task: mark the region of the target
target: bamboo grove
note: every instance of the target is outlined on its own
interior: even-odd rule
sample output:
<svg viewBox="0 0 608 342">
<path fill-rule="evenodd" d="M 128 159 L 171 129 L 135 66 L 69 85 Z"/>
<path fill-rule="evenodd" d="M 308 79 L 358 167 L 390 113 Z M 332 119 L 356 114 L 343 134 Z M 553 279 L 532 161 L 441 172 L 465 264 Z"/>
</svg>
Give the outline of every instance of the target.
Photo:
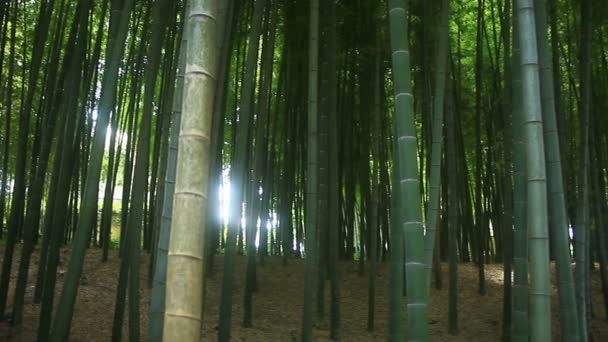
<svg viewBox="0 0 608 342">
<path fill-rule="evenodd" d="M 602 0 L 437 0 L 433 1 L 315 0 L 1 0 L 0 5 L 0 247 L 3 262 L 0 277 L 0 319 L 18 327 L 24 322 L 24 305 L 33 300 L 38 311 L 37 341 L 68 341 L 83 274 L 83 262 L 90 249 L 99 249 L 105 263 L 117 248 L 120 269 L 116 284 L 112 341 L 169 341 L 230 340 L 233 326 L 256 327 L 256 289 L 266 286 L 256 270 L 275 257 L 286 267 L 303 258 L 305 263 L 303 290 L 300 332 L 294 340 L 313 341 L 315 329 L 328 329 L 331 340 L 341 339 L 342 266 L 346 262 L 368 277 L 367 330 L 373 331 L 378 320 L 388 321 L 387 341 L 429 341 L 430 288 L 449 287 L 447 333 L 457 336 L 465 318 L 459 317 L 458 289 L 475 286 L 482 302 L 487 292 L 486 264 L 503 264 L 504 274 L 499 340 L 510 341 L 591 341 L 594 306 L 608 310 L 608 59 L 608 6 Z M 217 336 L 201 336 L 201 324 L 206 307 L 205 282 L 211 277 L 222 277 Z M 377 269 L 386 262 L 390 280 L 387 317 L 376 315 Z M 560 328 L 552 328 L 550 266 L 557 268 Z M 478 273 L 476 285 L 458 283 L 458 265 L 475 263 Z M 604 301 L 591 301 L 591 272 L 599 267 Z M 142 305 L 140 288 L 150 287 L 149 308 Z M 235 273 L 245 272 L 244 287 L 235 285 Z M 233 317 L 233 306 L 243 306 L 244 317 Z M 442 278 L 441 262 L 448 262 L 448 280 Z M 67 245 L 69 262 L 61 267 L 61 256 Z M 243 291 L 243 303 L 235 303 L 233 292 Z M 245 270 L 236 267 L 239 258 L 247 258 Z M 140 317 L 148 316 L 148 328 L 142 331 Z M 141 270 L 143 257 L 151 260 L 149 269 Z M 40 255 L 35 268 L 32 255 Z"/>
</svg>

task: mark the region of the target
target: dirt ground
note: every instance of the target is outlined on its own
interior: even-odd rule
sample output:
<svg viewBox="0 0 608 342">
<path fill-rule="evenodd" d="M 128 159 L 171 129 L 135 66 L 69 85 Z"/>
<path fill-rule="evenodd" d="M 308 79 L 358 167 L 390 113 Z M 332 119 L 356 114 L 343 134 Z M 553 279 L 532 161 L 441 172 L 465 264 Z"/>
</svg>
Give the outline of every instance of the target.
<svg viewBox="0 0 608 342">
<path fill-rule="evenodd" d="M 241 327 L 242 318 L 243 286 L 245 270 L 245 259 L 239 256 L 233 296 L 232 341 L 289 342 L 298 341 L 300 334 L 303 296 L 304 260 L 290 260 L 288 267 L 282 267 L 280 259 L 267 258 L 265 266 L 258 267 L 258 291 L 254 296 L 254 327 L 247 329 Z M 441 290 L 432 290 L 429 317 L 432 341 L 499 341 L 501 334 L 502 296 L 502 265 L 490 265 L 486 266 L 487 294 L 481 297 L 477 292 L 477 268 L 472 264 L 460 264 L 458 272 L 459 299 L 459 336 L 447 335 L 447 266 L 442 264 L 446 286 Z M 117 252 L 112 250 L 109 262 L 101 263 L 101 250 L 93 249 L 88 252 L 84 272 L 86 283 L 80 287 L 71 333 L 70 341 L 79 342 L 110 341 L 116 286 L 118 277 L 119 263 Z M 367 275 L 359 275 L 353 263 L 342 263 L 341 268 L 341 285 L 342 341 L 385 341 L 388 327 L 388 265 L 380 265 L 377 277 L 375 332 L 367 332 Z M 26 296 L 24 325 L 18 329 L 0 326 L 0 341 L 35 341 L 40 306 L 32 303 L 35 277 L 38 266 L 38 255 L 34 254 Z M 216 268 L 217 272 L 208 278 L 203 331 L 203 341 L 216 341 L 220 291 L 222 278 L 222 258 L 217 258 Z M 593 304 L 596 318 L 592 321 L 591 330 L 595 341 L 608 341 L 608 324 L 603 307 L 598 271 L 592 271 Z M 144 341 L 148 323 L 149 291 L 147 287 L 148 258 L 144 255 L 140 277 L 142 285 L 141 296 L 141 330 Z M 553 340 L 559 341 L 559 324 L 556 282 L 553 278 Z M 56 294 L 56 301 L 59 294 L 70 250 L 63 250 Z M 319 328 L 315 330 L 316 341 L 328 341 L 329 331 L 325 328 Z M 123 330 L 123 341 L 129 335 L 126 326 Z M 12 285 L 17 276 L 13 272 Z M 18 266 L 15 259 L 13 270 Z M 11 292 L 8 300 L 13 301 Z"/>
</svg>

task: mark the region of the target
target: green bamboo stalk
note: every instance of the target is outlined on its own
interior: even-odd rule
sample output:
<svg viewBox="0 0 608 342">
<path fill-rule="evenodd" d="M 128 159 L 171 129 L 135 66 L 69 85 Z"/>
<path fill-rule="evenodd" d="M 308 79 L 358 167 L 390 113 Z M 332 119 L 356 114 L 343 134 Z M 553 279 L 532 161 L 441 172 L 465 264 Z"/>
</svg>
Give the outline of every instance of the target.
<svg viewBox="0 0 608 342">
<path fill-rule="evenodd" d="M 327 1 L 328 22 L 327 35 L 327 51 L 326 51 L 328 79 L 328 97 L 327 104 L 329 132 L 328 138 L 329 150 L 329 199 L 328 209 L 329 215 L 328 219 L 329 241 L 328 267 L 330 275 L 330 291 L 331 295 L 330 322 L 330 338 L 335 341 L 339 340 L 340 336 L 340 289 L 338 259 L 339 232 L 340 226 L 339 222 L 340 200 L 340 194 L 341 188 L 339 174 L 338 116 L 337 109 L 337 93 L 336 56 L 337 50 L 336 15 L 336 6 L 333 1 Z"/>
<path fill-rule="evenodd" d="M 523 127 L 526 155 L 527 216 L 529 252 L 530 280 L 529 307 L 531 324 L 530 329 L 530 339 L 535 342 L 551 341 L 550 281 L 549 272 L 549 250 L 546 167 L 545 161 L 539 74 L 538 51 L 535 29 L 534 7 L 532 0 L 517 0 L 518 33 L 520 45 L 520 58 L 522 74 Z"/>
<path fill-rule="evenodd" d="M 408 332 L 410 341 L 427 341 L 429 337 L 429 331 L 427 321 L 427 310 L 428 290 L 424 257 L 424 242 L 420 190 L 420 182 L 418 166 L 417 138 L 413 109 L 413 103 L 408 35 L 408 12 L 409 2 L 405 0 L 389 0 L 389 9 L 390 35 L 392 52 L 396 134 L 400 170 L 399 179 L 401 206 L 398 210 L 403 210 L 403 218 L 402 222 L 405 235 L 405 254 L 407 279 L 406 283 L 408 298 L 407 304 L 409 327 Z"/>
<path fill-rule="evenodd" d="M 318 231 L 317 226 L 318 206 L 318 164 L 319 160 L 318 141 L 318 99 L 319 35 L 319 0 L 311 0 L 310 5 L 309 37 L 308 94 L 308 132 L 307 165 L 305 225 L 305 242 L 306 260 L 302 338 L 302 342 L 309 342 L 313 340 L 312 332 L 313 318 L 314 291 L 317 287 L 316 282 L 321 280 L 315 278 L 318 274 L 317 270 L 317 237 Z"/>
<path fill-rule="evenodd" d="M 430 166 L 429 200 L 426 220 L 425 251 L 425 263 L 428 269 L 428 282 L 430 287 L 432 270 L 433 252 L 435 245 L 435 238 L 439 221 L 440 207 L 441 167 L 443 136 L 444 114 L 444 104 L 448 56 L 449 34 L 449 24 L 450 0 L 442 0 L 441 5 L 440 24 L 438 42 L 438 47 L 435 65 L 435 86 L 433 100 L 431 157 Z"/>
<path fill-rule="evenodd" d="M 512 81 L 513 77 L 512 73 L 513 67 L 512 68 L 511 46 L 512 42 L 511 27 L 511 2 L 507 1 L 500 15 L 500 19 L 501 35 L 505 45 L 503 55 L 503 70 L 504 80 L 502 90 L 503 98 L 501 102 L 501 108 L 503 116 L 500 121 L 503 125 L 503 142 L 502 161 L 505 169 L 501 176 L 502 180 L 500 183 L 503 188 L 501 192 L 503 206 L 504 210 L 502 214 L 502 230 L 504 243 L 503 254 L 504 259 L 503 278 L 504 279 L 502 321 L 502 342 L 510 342 L 512 334 L 512 303 L 513 297 L 512 293 L 513 259 L 513 170 L 512 165 L 513 151 L 513 135 L 512 129 L 513 125 L 512 106 Z"/>
<path fill-rule="evenodd" d="M 520 54 L 517 19 L 514 15 L 513 36 L 513 78 L 512 82 L 513 92 L 513 126 L 512 124 L 514 182 L 513 205 L 514 229 L 513 252 L 513 269 L 514 273 L 513 296 L 513 318 L 512 341 L 527 342 L 529 333 L 528 310 L 528 270 L 527 257 L 528 249 L 526 219 L 525 161 L 525 145 L 523 139 L 523 126 L 521 69 L 519 65 Z"/>
<path fill-rule="evenodd" d="M 560 144 L 556 116 L 556 107 L 554 94 L 553 64 L 551 59 L 547 31 L 547 5 L 546 0 L 535 0 L 534 4 L 538 45 L 541 94 L 544 133 L 549 195 L 549 211 L 552 223 L 552 242 L 557 268 L 557 274 L 559 286 L 560 318 L 560 327 L 562 335 L 562 341 L 580 341 L 579 328 L 579 320 L 577 315 L 574 282 L 571 267 L 568 230 L 568 221 L 563 183 L 562 168 L 560 153 Z"/>
<path fill-rule="evenodd" d="M 582 341 L 588 341 L 590 318 L 588 312 L 590 305 L 590 299 L 587 294 L 587 290 L 589 282 L 590 254 L 590 211 L 589 207 L 590 203 L 589 174 L 590 155 L 589 146 L 591 105 L 592 53 L 591 38 L 592 32 L 592 2 L 588 0 L 582 0 L 581 5 L 581 61 L 582 65 L 581 72 L 580 126 L 580 148 L 579 161 L 580 165 L 578 179 L 577 217 L 575 229 L 576 281 L 576 286 L 580 335 Z"/>
<path fill-rule="evenodd" d="M 208 177 L 210 157 L 209 142 L 215 90 L 215 76 L 217 64 L 216 38 L 218 2 L 214 0 L 194 0 L 189 5 L 186 27 L 188 42 L 182 112 L 177 162 L 175 192 L 167 266 L 167 278 L 163 341 L 199 341 L 201 337 L 203 299 L 204 237 L 208 187 Z"/>
<path fill-rule="evenodd" d="M 448 249 L 449 271 L 448 326 L 448 333 L 452 335 L 458 335 L 459 331 L 458 318 L 458 281 L 457 277 L 458 265 L 458 239 L 457 235 L 459 226 L 458 184 L 459 176 L 456 172 L 452 171 L 447 173 L 447 211 Z M 452 81 L 448 75 L 444 75 L 447 77 L 446 96 L 446 166 L 448 170 L 457 170 L 456 147 L 456 130 Z"/>
<path fill-rule="evenodd" d="M 184 84 L 184 74 L 186 58 L 187 42 L 186 32 L 183 32 L 180 47 L 173 105 L 169 147 L 167 151 L 167 167 L 165 179 L 165 187 L 160 227 L 158 247 L 150 305 L 150 319 L 148 335 L 149 342 L 162 341 L 165 306 L 167 264 L 170 229 L 172 219 L 173 203 L 173 198 L 175 191 L 175 182 L 177 162 L 177 156 Z"/>
</svg>

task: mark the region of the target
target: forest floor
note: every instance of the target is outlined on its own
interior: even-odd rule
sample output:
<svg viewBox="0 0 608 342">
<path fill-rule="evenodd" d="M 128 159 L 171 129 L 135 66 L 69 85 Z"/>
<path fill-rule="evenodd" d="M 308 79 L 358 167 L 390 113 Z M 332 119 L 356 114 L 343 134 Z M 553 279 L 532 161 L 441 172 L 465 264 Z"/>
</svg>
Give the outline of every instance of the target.
<svg viewBox="0 0 608 342">
<path fill-rule="evenodd" d="M 279 258 L 266 258 L 266 264 L 258 268 L 258 291 L 254 296 L 254 327 L 247 329 L 241 327 L 243 294 L 246 259 L 239 256 L 236 269 L 233 299 L 233 316 L 232 341 L 291 342 L 299 340 L 301 326 L 304 274 L 304 261 L 296 259 L 289 260 L 289 267 L 283 267 Z M 447 283 L 447 265 L 443 264 L 444 290 L 432 290 L 429 317 L 432 341 L 500 341 L 503 294 L 502 266 L 498 264 L 486 265 L 487 294 L 482 296 L 477 293 L 478 273 L 475 264 L 459 264 L 458 279 L 459 336 L 447 335 L 448 298 Z M 93 249 L 88 252 L 83 274 L 87 278 L 80 287 L 71 333 L 70 341 L 79 342 L 110 341 L 116 289 L 120 262 L 117 251 L 111 251 L 109 262 L 101 263 L 101 250 Z M 342 342 L 385 341 L 388 328 L 388 264 L 379 264 L 376 289 L 375 331 L 367 332 L 367 288 L 368 276 L 357 273 L 357 266 L 352 263 L 342 263 L 340 272 L 341 286 Z M 32 303 L 36 273 L 38 266 L 38 253 L 33 258 L 26 296 L 24 323 L 21 328 L 11 330 L 6 326 L 0 326 L 0 341 L 35 341 L 40 306 Z M 219 257 L 214 268 L 218 271 L 208 278 L 203 331 L 203 341 L 216 341 L 223 259 Z M 598 270 L 591 271 L 592 281 L 593 304 L 596 318 L 591 322 L 591 331 L 595 341 L 608 341 L 608 323 L 604 309 Z M 148 256 L 143 256 L 140 278 L 142 286 L 141 295 L 141 330 L 144 341 L 148 323 L 149 291 L 147 287 Z M 552 264 L 552 277 L 553 341 L 559 341 L 559 321 L 555 270 Z M 69 250 L 65 248 L 62 252 L 56 295 L 57 302 L 69 258 Z M 316 328 L 315 333 L 316 341 L 328 341 L 328 328 Z M 16 277 L 18 260 L 14 260 L 11 287 Z M 124 341 L 128 335 L 125 321 L 123 332 Z M 8 301 L 13 301 L 11 289 Z M 19 246 L 14 255 L 19 256 Z"/>
</svg>

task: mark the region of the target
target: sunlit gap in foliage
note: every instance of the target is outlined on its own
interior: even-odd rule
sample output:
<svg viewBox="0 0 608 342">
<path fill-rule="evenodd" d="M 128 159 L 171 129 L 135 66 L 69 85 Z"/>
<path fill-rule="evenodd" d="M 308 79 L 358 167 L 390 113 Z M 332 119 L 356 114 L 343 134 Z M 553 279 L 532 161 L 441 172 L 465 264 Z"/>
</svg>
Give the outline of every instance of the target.
<svg viewBox="0 0 608 342">
<path fill-rule="evenodd" d="M 570 223 L 568 229 L 569 237 L 569 241 L 575 241 L 573 240 L 574 236 L 574 232 L 573 227 Z M 574 245 L 573 243 L 569 243 L 569 245 L 570 255 L 574 255 Z"/>
<path fill-rule="evenodd" d="M 105 150 L 104 165 L 107 163 L 108 157 L 110 152 L 112 135 L 113 135 L 113 128 L 111 122 L 107 128 L 106 132 L 104 150 Z M 115 146 L 126 146 L 128 142 L 129 138 L 129 134 L 126 132 L 121 130 L 117 130 Z M 105 189 L 107 181 L 107 175 L 105 175 L 107 167 L 102 168 L 102 176 L 101 183 L 99 188 L 98 197 L 99 200 L 103 200 L 105 193 Z M 93 128 L 93 133 L 95 130 L 98 117 L 98 111 L 96 108 L 91 111 L 91 116 Z M 122 201 L 122 191 L 115 191 L 113 200 L 118 201 Z M 119 175 L 120 181 L 118 181 L 118 189 L 122 189 L 122 175 Z M 125 151 L 121 150 L 120 153 L 124 155 Z"/>
<path fill-rule="evenodd" d="M 111 138 L 112 136 L 113 128 L 110 123 L 107 129 L 106 133 L 105 146 L 105 150 L 108 151 L 110 147 Z M 117 142 L 127 143 L 129 137 L 128 133 L 120 130 L 118 130 L 117 137 Z M 91 112 L 91 116 L 93 127 L 93 133 L 96 128 L 96 126 L 98 115 L 98 111 L 99 110 L 95 109 Z"/>
<path fill-rule="evenodd" d="M 222 173 L 219 188 L 219 218 L 221 219 L 223 227 L 229 225 L 229 219 L 231 207 L 231 193 L 232 189 L 229 174 L 230 168 L 225 168 Z M 277 228 L 280 223 L 277 213 L 271 209 L 269 216 L 265 223 L 266 233 L 267 235 L 269 233 L 273 235 L 277 234 Z M 257 250 L 260 246 L 260 235 L 262 231 L 261 227 L 262 227 L 261 217 L 257 217 L 256 226 L 256 231 L 255 244 Z M 245 230 L 247 225 L 246 213 L 244 205 L 241 212 L 241 224 L 240 229 Z M 259 187 L 258 196 L 263 195 L 263 188 Z M 292 248 L 296 251 L 295 239 Z"/>
</svg>

